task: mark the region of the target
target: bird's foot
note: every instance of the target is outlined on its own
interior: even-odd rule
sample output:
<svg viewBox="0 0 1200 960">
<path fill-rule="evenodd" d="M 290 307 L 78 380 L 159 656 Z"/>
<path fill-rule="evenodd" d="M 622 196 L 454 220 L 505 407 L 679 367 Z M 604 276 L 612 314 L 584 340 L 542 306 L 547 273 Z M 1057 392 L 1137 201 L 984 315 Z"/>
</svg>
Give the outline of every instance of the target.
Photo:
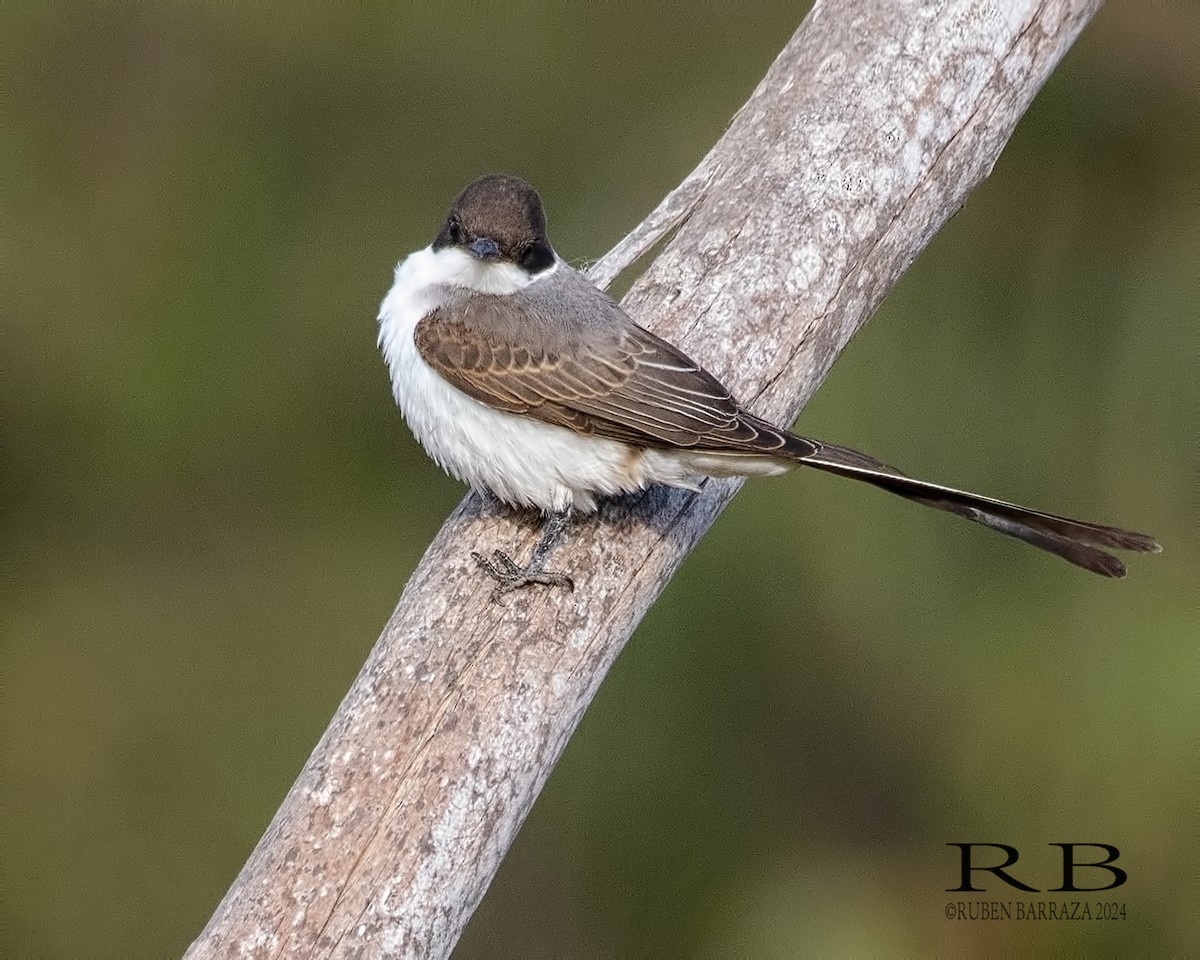
<svg viewBox="0 0 1200 960">
<path fill-rule="evenodd" d="M 565 587 L 569 592 L 574 592 L 574 582 L 569 575 L 543 570 L 539 561 L 544 558 L 537 557 L 524 567 L 517 564 L 506 554 L 499 550 L 494 550 L 490 559 L 477 552 L 472 552 L 471 556 L 482 570 L 498 584 L 493 588 L 490 598 L 492 602 L 503 605 L 503 597 L 510 592 L 535 584 L 551 587 Z"/>
</svg>

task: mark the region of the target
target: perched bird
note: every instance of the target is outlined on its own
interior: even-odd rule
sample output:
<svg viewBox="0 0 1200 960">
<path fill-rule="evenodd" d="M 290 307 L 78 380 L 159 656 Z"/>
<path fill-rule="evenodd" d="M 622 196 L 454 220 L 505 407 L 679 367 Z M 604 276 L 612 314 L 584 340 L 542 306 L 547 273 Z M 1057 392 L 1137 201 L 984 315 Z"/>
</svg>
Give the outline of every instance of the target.
<svg viewBox="0 0 1200 960">
<path fill-rule="evenodd" d="M 747 411 L 716 378 L 676 347 L 639 326 L 614 301 L 556 255 L 548 239 L 541 199 L 529 184 L 512 176 L 488 175 L 473 182 L 459 194 L 433 243 L 402 260 L 379 312 L 379 345 L 387 364 L 396 401 L 416 438 L 443 470 L 510 505 L 536 508 L 548 518 L 530 562 L 522 567 L 501 552 L 475 559 L 499 583 L 492 597 L 531 583 L 572 586 L 570 577 L 544 568 L 569 514 L 594 512 L 599 498 L 636 491 L 657 483 L 693 489 L 700 476 L 776 475 L 801 464 L 856 479 L 1013 536 L 1105 577 L 1123 577 L 1126 567 L 1106 549 L 1156 552 L 1160 545 L 1144 534 L 1044 513 L 995 499 L 914 479 L 869 456 L 844 447 L 800 437 Z"/>
</svg>

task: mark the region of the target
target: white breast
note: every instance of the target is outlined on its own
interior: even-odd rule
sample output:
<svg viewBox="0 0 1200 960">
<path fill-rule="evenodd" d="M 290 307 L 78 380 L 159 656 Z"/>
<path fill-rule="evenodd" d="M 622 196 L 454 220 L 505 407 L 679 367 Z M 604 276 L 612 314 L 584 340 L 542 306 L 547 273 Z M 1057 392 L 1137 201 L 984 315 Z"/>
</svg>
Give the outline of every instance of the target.
<svg viewBox="0 0 1200 960">
<path fill-rule="evenodd" d="M 423 361 L 413 341 L 416 323 L 441 304 L 447 283 L 496 294 L 514 293 L 531 279 L 512 264 L 483 264 L 459 250 L 427 248 L 413 253 L 396 267 L 394 285 L 381 303 L 379 345 L 387 363 L 396 400 L 415 437 L 440 466 L 457 478 L 514 505 L 531 506 L 547 512 L 571 509 L 587 512 L 595 509 L 596 497 L 637 490 L 653 481 L 688 485 L 680 466 L 619 442 L 574 433 L 567 429 L 490 408 L 451 386 Z M 546 273 L 531 282 L 542 282 Z"/>
</svg>

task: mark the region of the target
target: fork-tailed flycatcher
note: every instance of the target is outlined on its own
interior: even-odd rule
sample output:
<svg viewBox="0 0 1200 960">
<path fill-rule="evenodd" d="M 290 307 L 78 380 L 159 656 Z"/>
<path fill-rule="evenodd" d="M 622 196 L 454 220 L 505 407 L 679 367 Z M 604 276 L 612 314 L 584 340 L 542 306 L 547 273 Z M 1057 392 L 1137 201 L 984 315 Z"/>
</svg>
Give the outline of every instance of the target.
<svg viewBox="0 0 1200 960">
<path fill-rule="evenodd" d="M 499 583 L 492 597 L 531 583 L 572 586 L 569 577 L 543 568 L 570 512 L 592 513 L 600 498 L 637 491 L 655 483 L 694 489 L 700 476 L 775 475 L 801 464 L 866 482 L 928 506 L 953 513 L 1027 542 L 1105 577 L 1123 577 L 1126 568 L 1105 549 L 1153 552 L 1161 548 L 1147 535 L 1043 513 L 995 499 L 915 479 L 855 450 L 797 436 L 748 412 L 716 378 L 674 346 L 637 325 L 618 304 L 558 257 L 548 241 L 541 199 L 529 184 L 512 176 L 492 175 L 477 179 L 459 195 L 434 243 L 401 261 L 379 314 L 379 345 L 387 363 L 396 400 L 414 435 L 438 464 L 455 477 L 511 505 L 536 508 L 549 519 L 529 564 L 520 567 L 500 551 L 476 561 Z"/>
</svg>

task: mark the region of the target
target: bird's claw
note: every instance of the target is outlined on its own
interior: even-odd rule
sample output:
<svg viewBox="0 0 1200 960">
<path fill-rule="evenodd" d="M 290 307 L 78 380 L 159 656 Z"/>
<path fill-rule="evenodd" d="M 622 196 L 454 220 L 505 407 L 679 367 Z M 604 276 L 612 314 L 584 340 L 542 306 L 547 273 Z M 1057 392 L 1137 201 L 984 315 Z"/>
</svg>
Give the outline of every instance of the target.
<svg viewBox="0 0 1200 960">
<path fill-rule="evenodd" d="M 508 593 L 534 584 L 552 587 L 565 587 L 569 592 L 574 592 L 574 581 L 566 574 L 542 570 L 531 564 L 524 567 L 518 565 L 503 551 L 493 550 L 490 559 L 477 552 L 472 552 L 471 556 L 482 570 L 497 583 L 490 595 L 491 602 L 504 605 L 503 597 Z"/>
</svg>

